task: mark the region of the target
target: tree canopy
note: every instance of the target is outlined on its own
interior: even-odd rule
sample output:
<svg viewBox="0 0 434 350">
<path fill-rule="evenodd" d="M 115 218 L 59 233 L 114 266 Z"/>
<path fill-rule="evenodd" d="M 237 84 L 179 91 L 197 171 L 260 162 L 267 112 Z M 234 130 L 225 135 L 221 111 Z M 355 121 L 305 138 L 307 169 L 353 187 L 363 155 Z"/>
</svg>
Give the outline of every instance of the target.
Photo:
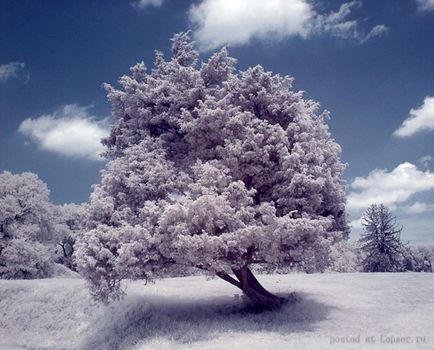
<svg viewBox="0 0 434 350">
<path fill-rule="evenodd" d="M 340 160 L 340 146 L 331 138 L 326 122 L 328 112 L 319 113 L 319 103 L 302 98 L 302 93 L 291 91 L 293 79 L 266 71 L 259 65 L 242 72 L 235 70 L 236 60 L 228 55 L 226 47 L 214 54 L 205 62 L 199 64 L 198 55 L 186 32 L 173 36 L 171 60 L 165 60 L 162 53 L 157 52 L 153 69 L 148 72 L 143 62 L 131 67 L 131 74 L 120 78 L 121 89 L 106 85 L 116 120 L 109 136 L 103 140 L 108 161 L 100 182 L 91 194 L 89 230 L 77 244 L 76 260 L 79 270 L 88 280 L 93 294 L 101 300 L 118 299 L 122 294 L 122 279 L 150 279 L 160 276 L 167 266 L 176 264 L 204 269 L 241 288 L 253 300 L 255 292 L 259 299 L 266 295 L 248 268 L 251 264 L 262 263 L 277 267 L 288 265 L 300 267 L 308 272 L 325 268 L 330 245 L 348 235 L 345 207 L 345 188 L 341 178 L 344 167 Z M 239 281 L 231 277 L 233 272 Z"/>
</svg>

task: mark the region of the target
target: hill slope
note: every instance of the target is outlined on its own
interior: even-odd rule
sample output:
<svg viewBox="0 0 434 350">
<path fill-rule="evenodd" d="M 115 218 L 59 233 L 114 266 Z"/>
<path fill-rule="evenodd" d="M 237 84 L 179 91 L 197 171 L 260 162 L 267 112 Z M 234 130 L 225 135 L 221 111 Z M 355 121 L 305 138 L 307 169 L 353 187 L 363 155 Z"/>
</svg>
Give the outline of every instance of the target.
<svg viewBox="0 0 434 350">
<path fill-rule="evenodd" d="M 238 290 L 227 283 L 218 279 L 208 280 L 203 277 L 174 278 L 162 280 L 152 285 L 145 286 L 140 282 L 129 283 L 127 298 L 121 302 L 106 306 L 98 305 L 90 299 L 83 281 L 79 279 L 55 279 L 24 281 L 0 281 L 0 349 L 213 349 L 394 349 L 434 349 L 434 274 L 416 273 L 377 274 L 302 274 L 259 276 L 264 285 L 276 293 L 291 295 L 292 303 L 287 304 L 279 312 L 257 312 L 246 303 Z"/>
</svg>

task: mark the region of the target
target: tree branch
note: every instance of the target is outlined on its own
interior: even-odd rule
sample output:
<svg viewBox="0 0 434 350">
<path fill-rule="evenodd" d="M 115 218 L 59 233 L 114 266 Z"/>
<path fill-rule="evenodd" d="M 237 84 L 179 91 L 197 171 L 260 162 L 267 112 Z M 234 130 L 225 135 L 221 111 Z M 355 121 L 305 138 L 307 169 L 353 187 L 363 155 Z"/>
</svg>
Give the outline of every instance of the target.
<svg viewBox="0 0 434 350">
<path fill-rule="evenodd" d="M 229 275 L 227 273 L 223 272 L 218 272 L 216 275 L 224 280 L 241 289 L 242 289 L 241 286 L 240 282 L 239 282 Z"/>
</svg>

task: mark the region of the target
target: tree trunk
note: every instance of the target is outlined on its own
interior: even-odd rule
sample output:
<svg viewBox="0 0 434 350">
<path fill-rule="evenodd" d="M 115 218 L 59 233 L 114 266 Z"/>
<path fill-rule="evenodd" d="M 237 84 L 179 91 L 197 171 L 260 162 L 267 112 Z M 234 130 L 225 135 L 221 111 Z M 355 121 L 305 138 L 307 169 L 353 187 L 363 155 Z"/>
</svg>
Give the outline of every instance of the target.
<svg viewBox="0 0 434 350">
<path fill-rule="evenodd" d="M 266 290 L 259 282 L 248 267 L 243 267 L 239 269 L 233 269 L 234 274 L 238 280 L 238 281 L 233 278 L 226 273 L 222 273 L 218 274 L 219 277 L 241 289 L 245 295 L 255 303 L 260 306 L 266 309 L 271 310 L 279 308 L 284 300 L 283 298 L 274 295 Z"/>
</svg>

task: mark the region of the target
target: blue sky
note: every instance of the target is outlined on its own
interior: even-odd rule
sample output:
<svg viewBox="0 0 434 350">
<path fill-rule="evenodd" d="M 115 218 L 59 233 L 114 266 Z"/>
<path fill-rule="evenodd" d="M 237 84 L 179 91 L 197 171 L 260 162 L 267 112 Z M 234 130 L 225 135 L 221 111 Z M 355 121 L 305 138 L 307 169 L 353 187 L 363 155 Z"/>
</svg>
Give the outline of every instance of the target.
<svg viewBox="0 0 434 350">
<path fill-rule="evenodd" d="M 0 170 L 35 172 L 49 185 L 52 200 L 57 203 L 87 201 L 92 184 L 99 182 L 99 171 L 105 164 L 96 156 L 100 150 L 98 139 L 106 134 L 110 121 L 110 108 L 101 85 L 104 81 L 115 84 L 119 76 L 128 72 L 129 67 L 142 60 L 151 68 L 156 48 L 168 54 L 172 34 L 190 29 L 204 59 L 222 45 L 228 44 L 231 55 L 238 59 L 238 68 L 242 70 L 260 63 L 268 70 L 295 78 L 294 89 L 306 91 L 305 96 L 319 101 L 323 108 L 331 112 L 330 128 L 333 136 L 343 148 L 342 160 L 349 164 L 345 176 L 348 183 L 348 206 L 354 228 L 354 238 L 360 230 L 357 220 L 366 206 L 373 201 L 381 201 L 388 205 L 404 227 L 403 238 L 414 243 L 434 243 L 434 0 L 333 1 L 305 0 L 198 0 L 193 2 L 168 0 L 112 1 L 48 1 L 0 0 Z"/>
</svg>

